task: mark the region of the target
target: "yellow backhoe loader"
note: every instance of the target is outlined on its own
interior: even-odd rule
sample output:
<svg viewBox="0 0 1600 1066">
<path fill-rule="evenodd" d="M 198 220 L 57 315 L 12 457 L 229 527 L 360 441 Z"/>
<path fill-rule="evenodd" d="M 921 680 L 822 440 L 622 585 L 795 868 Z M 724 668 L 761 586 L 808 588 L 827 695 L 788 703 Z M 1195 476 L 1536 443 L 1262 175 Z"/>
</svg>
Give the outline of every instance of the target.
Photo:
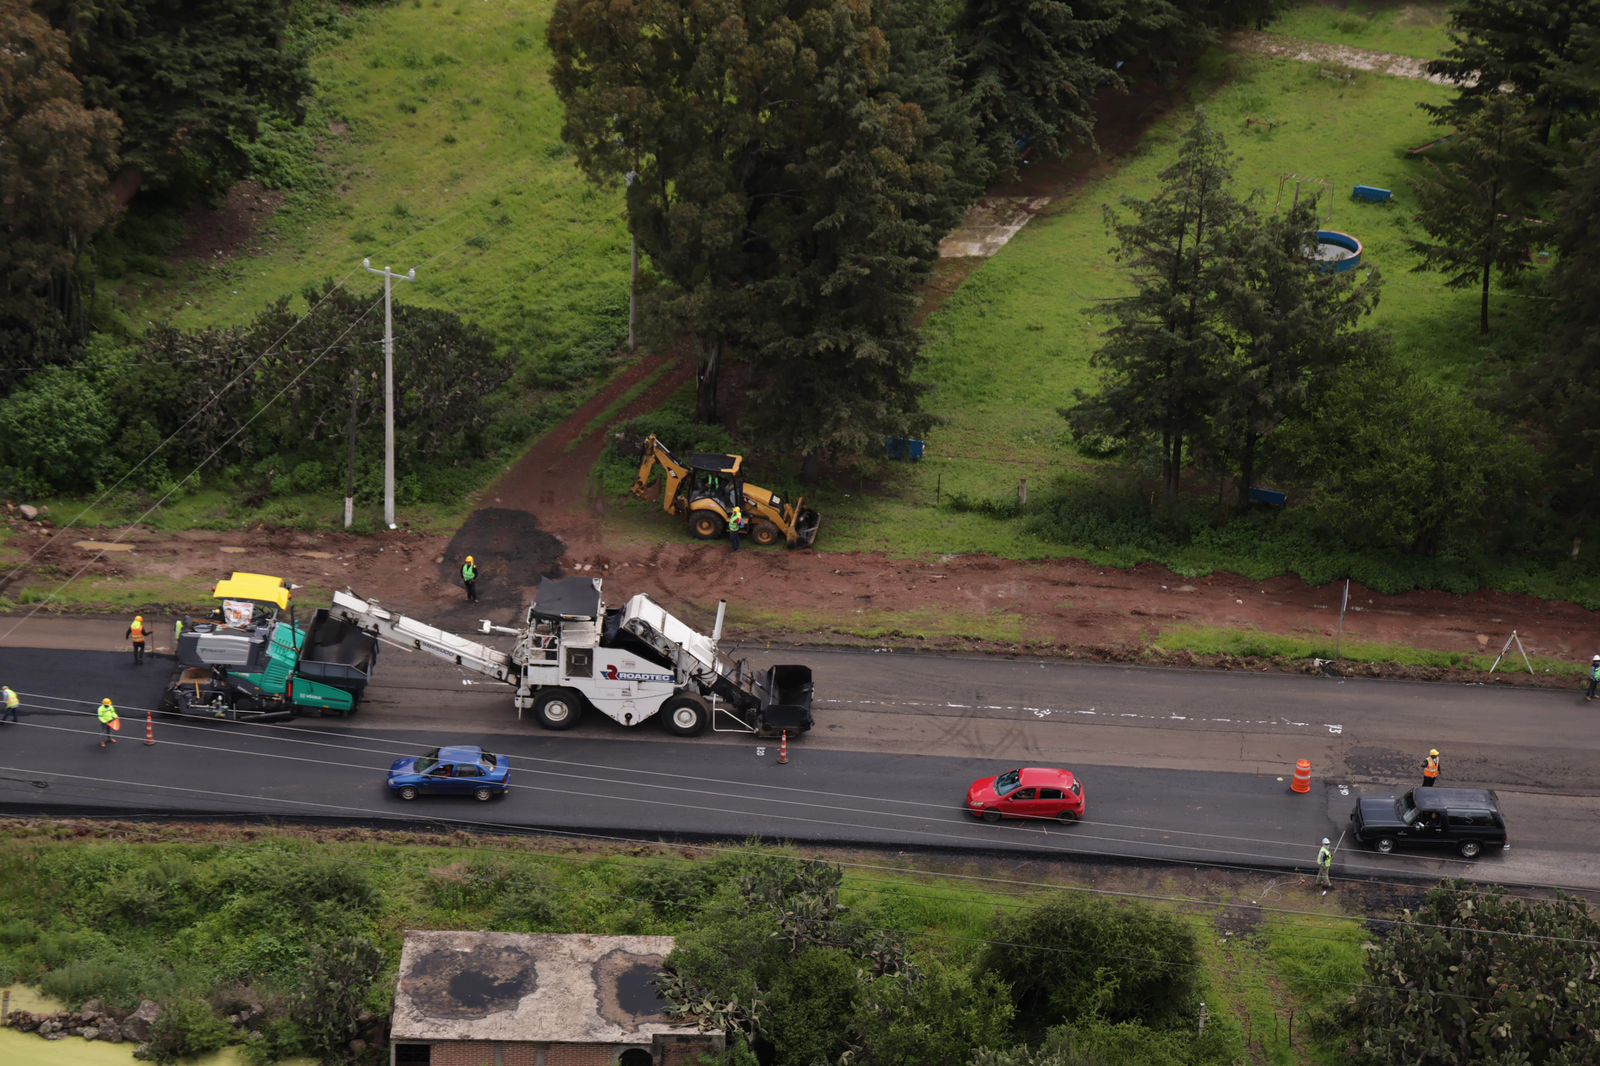
<svg viewBox="0 0 1600 1066">
<path fill-rule="evenodd" d="M 651 481 L 658 464 L 664 472 L 665 482 L 661 497 L 662 509 L 670 515 L 686 517 L 692 535 L 702 539 L 715 539 L 726 535 L 729 515 L 737 499 L 749 524 L 747 535 L 759 545 L 768 546 L 784 539 L 791 548 L 813 546 L 821 520 L 816 511 L 804 507 L 803 497 L 788 503 L 767 489 L 743 482 L 741 455 L 699 454 L 690 456 L 686 464 L 680 461 L 652 434 L 643 442 L 641 463 L 632 491 L 636 497 L 647 498 Z"/>
</svg>

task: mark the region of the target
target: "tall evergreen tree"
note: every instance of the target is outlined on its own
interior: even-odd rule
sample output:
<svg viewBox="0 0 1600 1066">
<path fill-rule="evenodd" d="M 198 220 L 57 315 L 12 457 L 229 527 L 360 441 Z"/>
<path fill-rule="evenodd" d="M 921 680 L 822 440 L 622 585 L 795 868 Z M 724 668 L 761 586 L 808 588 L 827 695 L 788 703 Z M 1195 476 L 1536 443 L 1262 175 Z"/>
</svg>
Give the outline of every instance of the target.
<svg viewBox="0 0 1600 1066">
<path fill-rule="evenodd" d="M 1600 132 L 1594 133 L 1582 147 L 1579 163 L 1566 173 L 1566 187 L 1556 202 L 1553 227 L 1558 258 L 1548 281 L 1548 290 L 1556 299 L 1550 354 L 1538 363 L 1523 385 L 1533 426 L 1542 439 L 1556 493 L 1555 505 L 1567 521 L 1570 535 L 1577 536 L 1600 517 L 1596 486 L 1600 484 Z"/>
<path fill-rule="evenodd" d="M 1562 117 L 1588 118 L 1600 108 L 1600 69 L 1594 49 L 1595 31 L 1600 28 L 1600 0 L 1463 0 L 1451 14 L 1451 45 L 1444 56 L 1427 64 L 1430 73 L 1447 78 L 1457 86 L 1457 97 L 1448 104 L 1428 109 L 1451 124 L 1459 124 L 1508 88 L 1527 101 L 1539 144 L 1548 145 Z"/>
<path fill-rule="evenodd" d="M 80 338 L 88 327 L 79 294 L 78 258 L 91 240 L 115 215 L 108 192 L 108 169 L 115 164 L 118 123 L 114 114 L 84 106 L 81 86 L 71 72 L 67 40 L 21 0 L 0 0 L 0 199 L 0 388 L 7 392 L 16 379 L 11 368 L 53 360 Z"/>
<path fill-rule="evenodd" d="M 1421 259 L 1415 270 L 1437 270 L 1445 275 L 1448 287 L 1464 288 L 1478 283 L 1481 292 L 1479 333 L 1490 331 L 1489 301 L 1492 276 L 1497 269 L 1503 276 L 1518 273 L 1528 266 L 1527 255 L 1538 232 L 1535 191 L 1539 182 L 1536 132 L 1529 121 L 1525 105 L 1512 95 L 1493 96 L 1468 117 L 1431 174 L 1416 183 L 1417 219 L 1430 238 L 1408 242 Z"/>
<path fill-rule="evenodd" d="M 763 259 L 751 245 L 752 183 L 766 165 L 776 121 L 805 102 L 791 95 L 798 82 L 793 68 L 807 61 L 797 47 L 803 31 L 781 0 L 648 0 L 620 6 L 605 0 L 558 0 L 547 31 L 553 56 L 552 81 L 565 109 L 562 137 L 574 148 L 579 166 L 593 182 L 613 185 L 633 173 L 628 189 L 629 225 L 654 269 L 669 286 L 663 311 L 694 335 L 697 349 L 697 416 L 705 422 L 717 418 L 717 389 L 726 351 L 753 311 L 748 281 L 764 276 Z"/>
<path fill-rule="evenodd" d="M 1028 141 L 1040 154 L 1062 156 L 1076 143 L 1092 144 L 1094 124 L 1092 97 L 1102 83 L 1120 83 L 1120 75 L 1099 56 L 1098 43 L 1116 28 L 1121 12 L 1118 4 L 1103 17 L 1083 17 L 1075 4 L 1060 0 L 968 0 L 957 30 L 964 53 L 965 78 L 978 116 L 980 135 L 991 159 L 1003 175 L 1013 171 L 1019 159 L 1019 145 Z"/>
<path fill-rule="evenodd" d="M 886 431 L 908 433 L 924 425 L 911 372 L 919 345 L 914 328 L 918 283 L 926 274 L 945 228 L 955 221 L 952 173 L 927 110 L 889 91 L 894 81 L 889 36 L 873 23 L 872 6 L 828 3 L 804 23 L 803 48 L 815 56 L 815 69 L 803 72 L 807 105 L 775 117 L 785 154 L 784 166 L 764 171 L 752 227 L 776 261 L 772 275 L 758 287 L 762 324 L 754 405 L 766 440 L 812 459 L 834 451 L 860 451 Z M 909 19 L 927 10 L 927 4 L 895 0 Z M 936 111 L 949 102 L 935 98 Z M 908 72 L 901 84 L 914 87 Z"/>
<path fill-rule="evenodd" d="M 1218 308 L 1229 348 L 1221 372 L 1220 406 L 1214 430 L 1219 446 L 1232 456 L 1237 477 L 1238 507 L 1247 507 L 1262 438 L 1280 424 L 1303 413 L 1317 386 L 1331 381 L 1336 370 L 1366 350 L 1365 338 L 1355 327 L 1376 306 L 1380 281 L 1375 268 L 1359 273 L 1328 274 L 1309 254 L 1318 227 L 1315 201 L 1302 201 L 1284 214 L 1241 227 L 1236 272 L 1229 277 Z"/>
<path fill-rule="evenodd" d="M 1124 440 L 1156 443 L 1160 451 L 1164 500 L 1169 509 L 1177 504 L 1186 447 L 1207 434 L 1220 400 L 1221 365 L 1229 349 L 1218 323 L 1219 299 L 1238 270 L 1239 232 L 1247 211 L 1231 190 L 1234 161 L 1221 136 L 1201 116 L 1183 136 L 1177 161 L 1161 172 L 1159 191 L 1149 200 L 1124 199 L 1126 217 L 1120 218 L 1107 208 L 1107 222 L 1117 241 L 1117 257 L 1129 270 L 1134 291 L 1103 306 L 1112 321 L 1103 344 L 1090 361 L 1101 371 L 1101 391 L 1091 399 L 1081 395 L 1069 418 L 1079 433 L 1104 433 Z"/>
<path fill-rule="evenodd" d="M 119 191 L 128 199 L 142 185 L 167 185 L 183 170 L 200 170 L 199 176 L 213 183 L 225 183 L 244 171 L 248 161 L 242 146 L 255 138 L 264 120 L 274 113 L 303 117 L 301 102 L 311 89 L 307 56 L 287 39 L 292 0 L 33 0 L 33 6 L 70 38 L 74 70 L 82 80 L 88 104 L 116 112 L 123 124 Z"/>
</svg>

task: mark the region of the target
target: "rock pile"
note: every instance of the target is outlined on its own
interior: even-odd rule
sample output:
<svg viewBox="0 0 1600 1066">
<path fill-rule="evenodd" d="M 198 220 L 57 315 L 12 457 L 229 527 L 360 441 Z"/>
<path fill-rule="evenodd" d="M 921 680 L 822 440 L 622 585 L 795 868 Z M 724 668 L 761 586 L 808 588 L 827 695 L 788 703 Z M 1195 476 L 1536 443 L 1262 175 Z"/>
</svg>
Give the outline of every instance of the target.
<svg viewBox="0 0 1600 1066">
<path fill-rule="evenodd" d="M 147 1041 L 160 1011 L 158 1004 L 148 1000 L 143 1001 L 135 1011 L 123 1017 L 108 1012 L 100 1000 L 92 999 L 85 1002 L 79 1010 L 51 1013 L 36 1013 L 24 1010 L 13 1010 L 4 1019 L 4 1025 L 25 1032 L 33 1032 L 50 1041 L 72 1036 L 109 1042 Z"/>
</svg>

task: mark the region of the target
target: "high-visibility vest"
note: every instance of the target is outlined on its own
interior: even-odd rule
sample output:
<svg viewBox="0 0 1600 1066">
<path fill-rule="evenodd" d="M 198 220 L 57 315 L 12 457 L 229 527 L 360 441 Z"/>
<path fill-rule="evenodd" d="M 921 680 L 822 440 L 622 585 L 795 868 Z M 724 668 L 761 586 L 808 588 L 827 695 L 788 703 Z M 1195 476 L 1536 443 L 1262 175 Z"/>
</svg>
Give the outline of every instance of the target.
<svg viewBox="0 0 1600 1066">
<path fill-rule="evenodd" d="M 1332 854 L 1330 850 L 1327 846 L 1322 846 L 1319 850 L 1317 858 L 1318 865 L 1322 867 L 1330 867 L 1332 860 Z"/>
<path fill-rule="evenodd" d="M 132 642 L 136 644 L 141 644 L 145 642 L 144 628 L 143 623 L 137 619 L 130 624 L 129 631 Z"/>
<path fill-rule="evenodd" d="M 740 509 L 735 508 L 729 520 L 729 528 L 736 532 L 743 532 L 747 525 L 747 521 Z"/>
<path fill-rule="evenodd" d="M 175 621 L 175 642 L 181 639 L 184 629 L 184 625 L 183 620 L 179 619 Z"/>
<path fill-rule="evenodd" d="M 474 581 L 476 577 L 477 571 L 475 564 L 469 563 L 464 563 L 462 567 L 461 574 L 464 581 Z"/>
<path fill-rule="evenodd" d="M 7 686 L 0 686 L 0 693 L 3 693 L 4 699 L 4 704 L 7 709 L 14 709 L 18 707 L 20 702 L 19 698 L 16 693 Z"/>
<path fill-rule="evenodd" d="M 1600 663 L 1592 665 L 1591 676 L 1591 680 L 1600 680 Z"/>
<path fill-rule="evenodd" d="M 1428 778 L 1434 778 L 1438 776 L 1439 770 L 1439 759 L 1430 755 L 1425 763 L 1424 776 Z"/>
<path fill-rule="evenodd" d="M 98 715 L 99 721 L 103 724 L 108 724 L 117 719 L 118 716 L 113 706 L 106 704 L 101 704 L 98 709 Z"/>
</svg>

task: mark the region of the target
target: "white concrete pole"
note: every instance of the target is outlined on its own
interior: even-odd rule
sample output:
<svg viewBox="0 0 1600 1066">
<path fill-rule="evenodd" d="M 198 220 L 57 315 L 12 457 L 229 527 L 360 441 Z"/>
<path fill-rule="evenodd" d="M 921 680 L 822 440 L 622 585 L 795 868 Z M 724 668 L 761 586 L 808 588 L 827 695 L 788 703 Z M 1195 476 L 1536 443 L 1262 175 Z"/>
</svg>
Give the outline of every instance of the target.
<svg viewBox="0 0 1600 1066">
<path fill-rule="evenodd" d="M 363 268 L 370 273 L 383 276 L 385 280 L 385 320 L 384 343 L 385 385 L 385 484 L 384 523 L 391 530 L 396 529 L 395 502 L 394 400 L 392 305 L 392 284 L 393 280 L 414 281 L 416 274 L 414 267 L 404 275 L 393 273 L 387 265 L 381 270 L 370 267 L 370 259 L 363 259 Z"/>
</svg>

